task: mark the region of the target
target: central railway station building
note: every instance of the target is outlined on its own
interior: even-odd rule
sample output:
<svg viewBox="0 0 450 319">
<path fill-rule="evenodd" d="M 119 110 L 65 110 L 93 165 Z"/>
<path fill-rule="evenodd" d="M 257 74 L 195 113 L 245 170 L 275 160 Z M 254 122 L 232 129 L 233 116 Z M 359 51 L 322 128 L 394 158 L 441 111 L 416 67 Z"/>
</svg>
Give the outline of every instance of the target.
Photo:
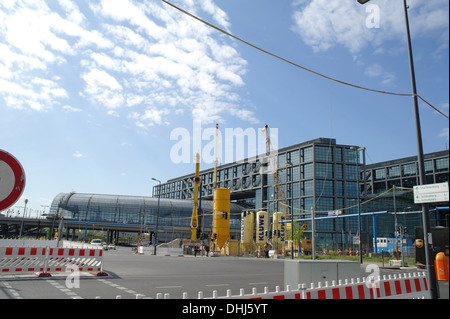
<svg viewBox="0 0 450 319">
<path fill-rule="evenodd" d="M 337 144 L 335 139 L 319 138 L 279 149 L 276 156 L 276 173 L 278 178 L 274 179 L 274 172 L 267 169 L 268 161 L 266 156 L 251 158 L 238 162 L 220 165 L 217 169 L 217 187 L 229 188 L 231 192 L 230 232 L 233 239 L 239 239 L 241 211 L 266 211 L 270 215 L 274 212 L 283 211 L 294 219 L 307 224 L 306 233 L 311 232 L 310 218 L 313 212 L 318 219 L 316 223 L 316 242 L 318 249 L 337 249 L 351 244 L 351 238 L 358 233 L 358 213 L 385 212 L 377 216 L 376 223 L 377 237 L 393 237 L 394 231 L 393 213 L 399 213 L 401 223 L 410 227 L 421 226 L 421 206 L 414 204 L 412 187 L 419 184 L 417 156 L 407 157 L 369 165 L 365 163 L 365 147 Z M 190 237 L 190 219 L 192 212 L 194 193 L 194 172 L 154 186 L 152 197 L 145 197 L 71 193 L 56 195 L 50 209 L 50 215 L 59 214 L 69 220 L 88 223 L 105 223 L 105 228 L 122 225 L 135 225 L 135 230 L 143 227 L 152 233 L 155 229 L 159 202 L 158 232 L 166 233 L 164 240 Z M 210 234 L 214 180 L 214 169 L 200 171 L 201 184 L 200 191 L 202 209 L 200 223 L 203 233 Z M 428 184 L 448 182 L 449 172 L 449 150 L 424 155 L 426 178 Z M 431 226 L 449 226 L 448 202 L 430 205 Z M 361 237 L 367 251 L 371 250 L 375 219 L 365 214 L 362 220 Z M 346 218 L 324 218 L 334 214 Z"/>
</svg>

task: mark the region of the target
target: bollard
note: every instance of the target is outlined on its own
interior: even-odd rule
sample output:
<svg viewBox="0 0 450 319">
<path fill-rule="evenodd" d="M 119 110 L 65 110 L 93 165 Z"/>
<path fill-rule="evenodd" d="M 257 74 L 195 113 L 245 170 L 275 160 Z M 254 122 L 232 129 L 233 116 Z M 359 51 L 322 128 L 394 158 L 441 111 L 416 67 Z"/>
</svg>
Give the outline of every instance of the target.
<svg viewBox="0 0 450 319">
<path fill-rule="evenodd" d="M 436 276 L 438 281 L 449 281 L 449 259 L 443 252 L 439 252 L 436 256 L 435 261 Z"/>
</svg>

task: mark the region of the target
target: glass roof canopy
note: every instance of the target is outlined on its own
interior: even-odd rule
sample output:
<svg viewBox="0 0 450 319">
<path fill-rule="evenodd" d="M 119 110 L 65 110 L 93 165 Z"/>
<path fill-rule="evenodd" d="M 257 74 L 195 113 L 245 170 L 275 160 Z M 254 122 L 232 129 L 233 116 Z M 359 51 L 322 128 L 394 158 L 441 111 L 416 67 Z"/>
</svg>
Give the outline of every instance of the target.
<svg viewBox="0 0 450 319">
<path fill-rule="evenodd" d="M 158 198 L 142 196 L 113 195 L 78 193 L 60 193 L 54 199 L 50 207 L 49 216 L 60 216 L 67 220 L 83 222 L 108 223 L 131 225 L 137 225 L 152 226 L 156 224 L 158 209 Z M 161 198 L 159 204 L 159 216 L 158 225 L 161 227 L 190 227 L 193 204 L 193 200 L 185 200 Z M 201 201 L 200 225 L 210 228 L 212 224 L 213 201 Z M 230 228 L 235 229 L 240 229 L 240 213 L 246 209 L 235 203 L 231 203 L 230 208 Z"/>
</svg>

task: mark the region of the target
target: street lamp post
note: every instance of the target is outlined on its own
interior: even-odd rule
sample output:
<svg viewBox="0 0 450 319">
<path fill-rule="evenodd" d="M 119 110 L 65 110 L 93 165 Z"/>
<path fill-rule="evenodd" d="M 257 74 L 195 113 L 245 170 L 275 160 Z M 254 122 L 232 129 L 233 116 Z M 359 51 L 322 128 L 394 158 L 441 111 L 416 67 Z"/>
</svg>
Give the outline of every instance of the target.
<svg viewBox="0 0 450 319">
<path fill-rule="evenodd" d="M 155 178 L 152 178 L 152 180 L 157 181 L 159 184 L 158 199 L 157 210 L 157 214 L 156 223 L 154 241 L 155 239 L 154 251 L 154 255 L 156 255 L 157 243 L 158 234 L 159 220 L 160 201 L 161 191 L 161 181 Z"/>
<path fill-rule="evenodd" d="M 422 138 L 419 112 L 418 105 L 418 100 L 416 84 L 413 58 L 411 41 L 408 12 L 408 6 L 406 0 L 403 0 L 407 41 L 409 60 L 410 71 L 412 91 L 414 115 L 415 119 L 416 139 L 418 154 L 418 161 L 420 185 L 426 185 L 424 164 L 424 160 Z M 429 209 L 428 204 L 424 203 L 422 206 L 422 216 L 424 240 L 425 255 L 427 276 L 430 283 L 430 294 L 432 299 L 438 299 L 436 278 L 431 255 L 432 248 Z M 365 4 L 371 0 L 357 0 L 361 4 Z"/>
<path fill-rule="evenodd" d="M 361 223 L 361 219 L 360 188 L 360 181 L 359 177 L 360 173 L 359 166 L 359 151 L 361 151 L 365 152 L 365 147 L 350 147 L 350 149 L 355 151 L 357 156 L 356 164 L 357 164 L 357 190 L 358 212 L 358 223 L 359 245 L 359 256 L 360 264 L 364 263 L 363 262 L 362 251 L 362 238 Z M 364 157 L 363 163 L 364 167 L 364 177 L 365 175 L 365 155 Z M 364 190 L 365 188 L 365 181 L 364 183 Z"/>
<path fill-rule="evenodd" d="M 20 230 L 19 238 L 22 238 L 24 223 L 25 216 L 26 212 L 26 208 L 28 201 L 28 199 L 25 199 L 24 202 L 25 203 L 23 216 L 22 218 Z"/>
</svg>

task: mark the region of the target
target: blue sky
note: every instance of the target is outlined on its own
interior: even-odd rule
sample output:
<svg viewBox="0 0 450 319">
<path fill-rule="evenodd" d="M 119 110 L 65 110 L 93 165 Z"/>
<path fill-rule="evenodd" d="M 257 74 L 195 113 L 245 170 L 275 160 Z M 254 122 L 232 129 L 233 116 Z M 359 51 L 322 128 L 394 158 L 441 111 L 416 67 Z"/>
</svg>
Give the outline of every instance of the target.
<svg viewBox="0 0 450 319">
<path fill-rule="evenodd" d="M 25 191 L 15 206 L 23 206 L 23 199 L 27 198 L 34 214 L 61 192 L 75 192 L 138 195 L 150 195 L 154 184 L 152 176 L 162 181 L 194 172 L 194 162 L 177 163 L 170 154 L 178 140 L 169 138 L 177 128 L 193 135 L 194 120 L 201 121 L 202 130 L 212 129 L 219 123 L 222 134 L 226 128 L 258 131 L 266 124 L 278 130 L 278 148 L 321 137 L 335 138 L 339 144 L 361 145 L 367 147 L 367 163 L 417 155 L 412 98 L 368 92 L 327 80 L 269 56 L 197 21 L 159 0 L 136 1 L 128 0 L 50 0 L 1 0 L 0 7 L 0 148 L 14 155 L 24 167 L 27 179 Z M 356 0 L 244 0 L 173 0 L 174 4 L 223 29 L 255 45 L 302 66 L 346 82 L 383 91 L 407 93 L 411 90 L 402 0 L 374 0 L 362 7 Z M 409 10 L 418 94 L 448 116 L 449 110 L 449 4 L 447 0 L 409 0 Z M 448 119 L 420 101 L 420 112 L 425 153 L 448 149 L 449 133 Z M 212 136 L 202 141 L 201 148 L 213 141 Z M 201 164 L 202 170 L 213 166 L 207 160 Z M 193 158 L 194 149 L 191 144 L 188 157 Z"/>
</svg>

